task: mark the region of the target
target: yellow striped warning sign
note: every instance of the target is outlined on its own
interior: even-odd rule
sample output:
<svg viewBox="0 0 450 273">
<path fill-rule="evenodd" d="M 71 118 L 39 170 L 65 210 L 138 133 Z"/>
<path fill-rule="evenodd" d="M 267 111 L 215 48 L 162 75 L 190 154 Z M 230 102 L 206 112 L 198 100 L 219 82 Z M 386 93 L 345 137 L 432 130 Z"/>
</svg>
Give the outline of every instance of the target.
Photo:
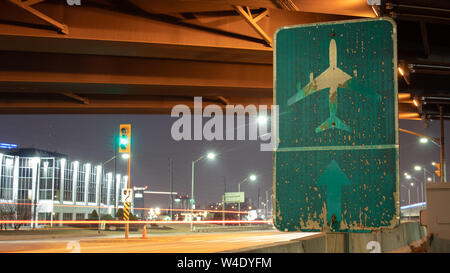
<svg viewBox="0 0 450 273">
<path fill-rule="evenodd" d="M 129 202 L 125 202 L 124 204 L 124 208 L 123 219 L 124 220 L 128 221 L 129 219 L 130 211 L 129 207 L 130 209 L 130 204 Z"/>
</svg>

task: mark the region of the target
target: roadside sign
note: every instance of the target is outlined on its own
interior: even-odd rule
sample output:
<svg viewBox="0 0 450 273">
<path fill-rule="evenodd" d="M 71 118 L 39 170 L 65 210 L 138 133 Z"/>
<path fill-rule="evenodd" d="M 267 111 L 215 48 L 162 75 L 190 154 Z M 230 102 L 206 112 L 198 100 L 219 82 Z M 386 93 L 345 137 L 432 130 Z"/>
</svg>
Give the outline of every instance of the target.
<svg viewBox="0 0 450 273">
<path fill-rule="evenodd" d="M 122 188 L 121 202 L 125 203 L 127 202 L 132 203 L 133 199 L 133 189 L 129 188 L 124 188 L 123 190 Z"/>
<path fill-rule="evenodd" d="M 130 218 L 130 202 L 125 202 L 124 205 L 123 216 L 123 220 L 128 221 Z"/>
<path fill-rule="evenodd" d="M 226 192 L 225 195 L 225 203 L 243 203 L 245 200 L 244 192 Z"/>
<path fill-rule="evenodd" d="M 274 65 L 275 69 L 275 102 L 279 107 L 279 145 L 274 157 L 275 181 L 275 226 L 282 231 L 366 231 L 382 228 L 393 228 L 399 224 L 398 173 L 397 67 L 396 42 L 396 28 L 393 20 L 378 18 L 322 23 L 281 28 L 275 35 Z"/>
</svg>

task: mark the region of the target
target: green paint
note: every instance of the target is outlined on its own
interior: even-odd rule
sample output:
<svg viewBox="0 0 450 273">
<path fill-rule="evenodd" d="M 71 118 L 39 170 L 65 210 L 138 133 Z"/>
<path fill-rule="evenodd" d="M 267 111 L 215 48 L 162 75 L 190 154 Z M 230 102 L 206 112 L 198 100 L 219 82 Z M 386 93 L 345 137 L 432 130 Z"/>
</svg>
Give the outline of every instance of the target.
<svg viewBox="0 0 450 273">
<path fill-rule="evenodd" d="M 337 221 L 334 223 L 337 225 L 341 219 L 341 213 L 342 201 L 341 203 L 342 189 L 343 185 L 347 185 L 352 184 L 334 159 L 328 165 L 323 173 L 320 177 L 318 181 L 317 185 L 325 187 L 326 196 L 327 219 L 330 224 L 333 216 L 334 215 Z"/>
<path fill-rule="evenodd" d="M 398 223 L 398 150 L 396 30 L 391 20 L 375 19 L 346 21 L 280 28 L 275 37 L 275 103 L 280 107 L 278 149 L 274 154 L 275 176 L 275 225 L 281 231 L 321 231 L 325 229 L 359 232 L 381 228 L 394 228 Z M 336 215 L 336 222 L 330 221 L 332 213 Z"/>
</svg>

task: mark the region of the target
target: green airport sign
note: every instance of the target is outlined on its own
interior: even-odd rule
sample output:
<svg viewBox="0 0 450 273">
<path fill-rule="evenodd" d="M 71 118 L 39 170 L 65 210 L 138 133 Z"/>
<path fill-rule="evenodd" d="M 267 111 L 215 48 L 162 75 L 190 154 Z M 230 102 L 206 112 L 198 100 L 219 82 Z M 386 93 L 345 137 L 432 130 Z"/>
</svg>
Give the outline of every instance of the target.
<svg viewBox="0 0 450 273">
<path fill-rule="evenodd" d="M 398 127 L 396 25 L 391 19 L 378 18 L 322 23 L 280 28 L 275 35 L 274 66 L 274 90 L 275 104 L 279 106 L 278 137 L 279 145 L 274 154 L 275 203 L 274 222 L 277 229 L 284 231 L 337 231 L 360 232 L 396 227 L 399 223 L 398 158 Z"/>
</svg>

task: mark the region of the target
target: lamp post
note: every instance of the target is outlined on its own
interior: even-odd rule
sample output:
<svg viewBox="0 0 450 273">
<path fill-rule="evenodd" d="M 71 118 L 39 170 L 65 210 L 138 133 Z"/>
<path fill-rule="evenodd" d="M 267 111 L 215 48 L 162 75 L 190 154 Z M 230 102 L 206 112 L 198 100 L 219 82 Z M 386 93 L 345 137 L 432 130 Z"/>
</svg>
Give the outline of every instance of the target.
<svg viewBox="0 0 450 273">
<path fill-rule="evenodd" d="M 429 171 L 424 167 L 417 165 L 413 168 L 417 171 L 419 171 L 423 170 L 423 176 L 424 178 L 423 183 L 423 187 L 422 191 L 423 195 L 423 200 L 426 201 L 426 181 L 427 183 L 426 173 L 428 173 L 432 175 L 433 177 L 433 182 L 435 182 L 435 178 L 434 173 L 432 173 Z M 431 177 L 429 177 L 428 181 L 432 180 L 431 179 Z"/>
<path fill-rule="evenodd" d="M 98 233 L 101 233 L 101 205 L 102 189 L 102 185 L 104 177 L 104 166 L 111 161 L 117 158 L 117 155 L 114 156 L 102 163 L 101 162 L 100 168 L 101 166 L 101 176 L 99 186 L 98 205 L 99 212 L 98 213 L 99 218 L 98 227 Z M 121 158 L 122 157 L 124 159 L 129 159 L 129 154 L 122 154 Z"/>
<path fill-rule="evenodd" d="M 241 192 L 240 189 L 240 185 L 245 182 L 249 180 L 251 181 L 255 181 L 257 177 L 255 176 L 257 175 L 252 174 L 251 175 L 245 178 L 240 182 L 238 184 L 238 190 L 239 194 Z M 240 202 L 238 202 L 238 212 L 239 222 L 239 226 L 241 225 L 240 220 L 241 220 L 240 207 Z"/>
<path fill-rule="evenodd" d="M 224 188 L 224 192 L 222 198 L 222 226 L 225 226 L 225 207 L 226 209 L 225 202 L 226 186 L 226 178 L 227 177 L 223 176 Z"/>
<path fill-rule="evenodd" d="M 419 184 L 420 182 L 420 181 L 410 175 L 406 173 L 405 172 L 405 176 L 407 180 L 413 179 L 417 181 Z M 419 203 L 419 188 L 417 185 L 416 189 L 417 195 L 417 203 Z M 415 184 L 411 182 L 410 185 L 413 187 Z"/>
<path fill-rule="evenodd" d="M 411 205 L 410 191 L 409 187 L 404 186 L 400 184 L 400 186 L 401 186 L 407 189 L 408 191 L 408 205 Z M 411 212 L 410 212 L 408 217 L 410 218 L 411 214 Z"/>
<path fill-rule="evenodd" d="M 269 202 L 268 193 L 273 190 L 273 187 L 270 187 L 269 189 L 265 191 L 266 195 L 266 201 L 265 212 L 265 216 L 266 220 L 269 218 L 268 215 L 269 210 L 268 209 Z"/>
<path fill-rule="evenodd" d="M 195 177 L 195 163 L 205 158 L 205 157 L 210 160 L 214 160 L 216 156 L 216 154 L 212 152 L 208 152 L 210 153 L 205 154 L 193 161 L 192 162 L 192 168 L 191 187 L 191 201 L 190 199 L 191 207 L 191 219 L 190 230 L 193 231 L 193 214 L 195 207 L 194 191 Z"/>
<path fill-rule="evenodd" d="M 446 182 L 446 169 L 445 156 L 444 131 L 443 110 L 442 106 L 439 106 L 440 116 L 440 138 L 437 138 L 433 137 L 423 134 L 403 129 L 399 128 L 399 131 L 414 135 L 421 137 L 419 142 L 424 144 L 430 141 L 438 147 L 440 148 L 440 163 L 441 169 L 440 182 L 442 183 Z"/>
</svg>

